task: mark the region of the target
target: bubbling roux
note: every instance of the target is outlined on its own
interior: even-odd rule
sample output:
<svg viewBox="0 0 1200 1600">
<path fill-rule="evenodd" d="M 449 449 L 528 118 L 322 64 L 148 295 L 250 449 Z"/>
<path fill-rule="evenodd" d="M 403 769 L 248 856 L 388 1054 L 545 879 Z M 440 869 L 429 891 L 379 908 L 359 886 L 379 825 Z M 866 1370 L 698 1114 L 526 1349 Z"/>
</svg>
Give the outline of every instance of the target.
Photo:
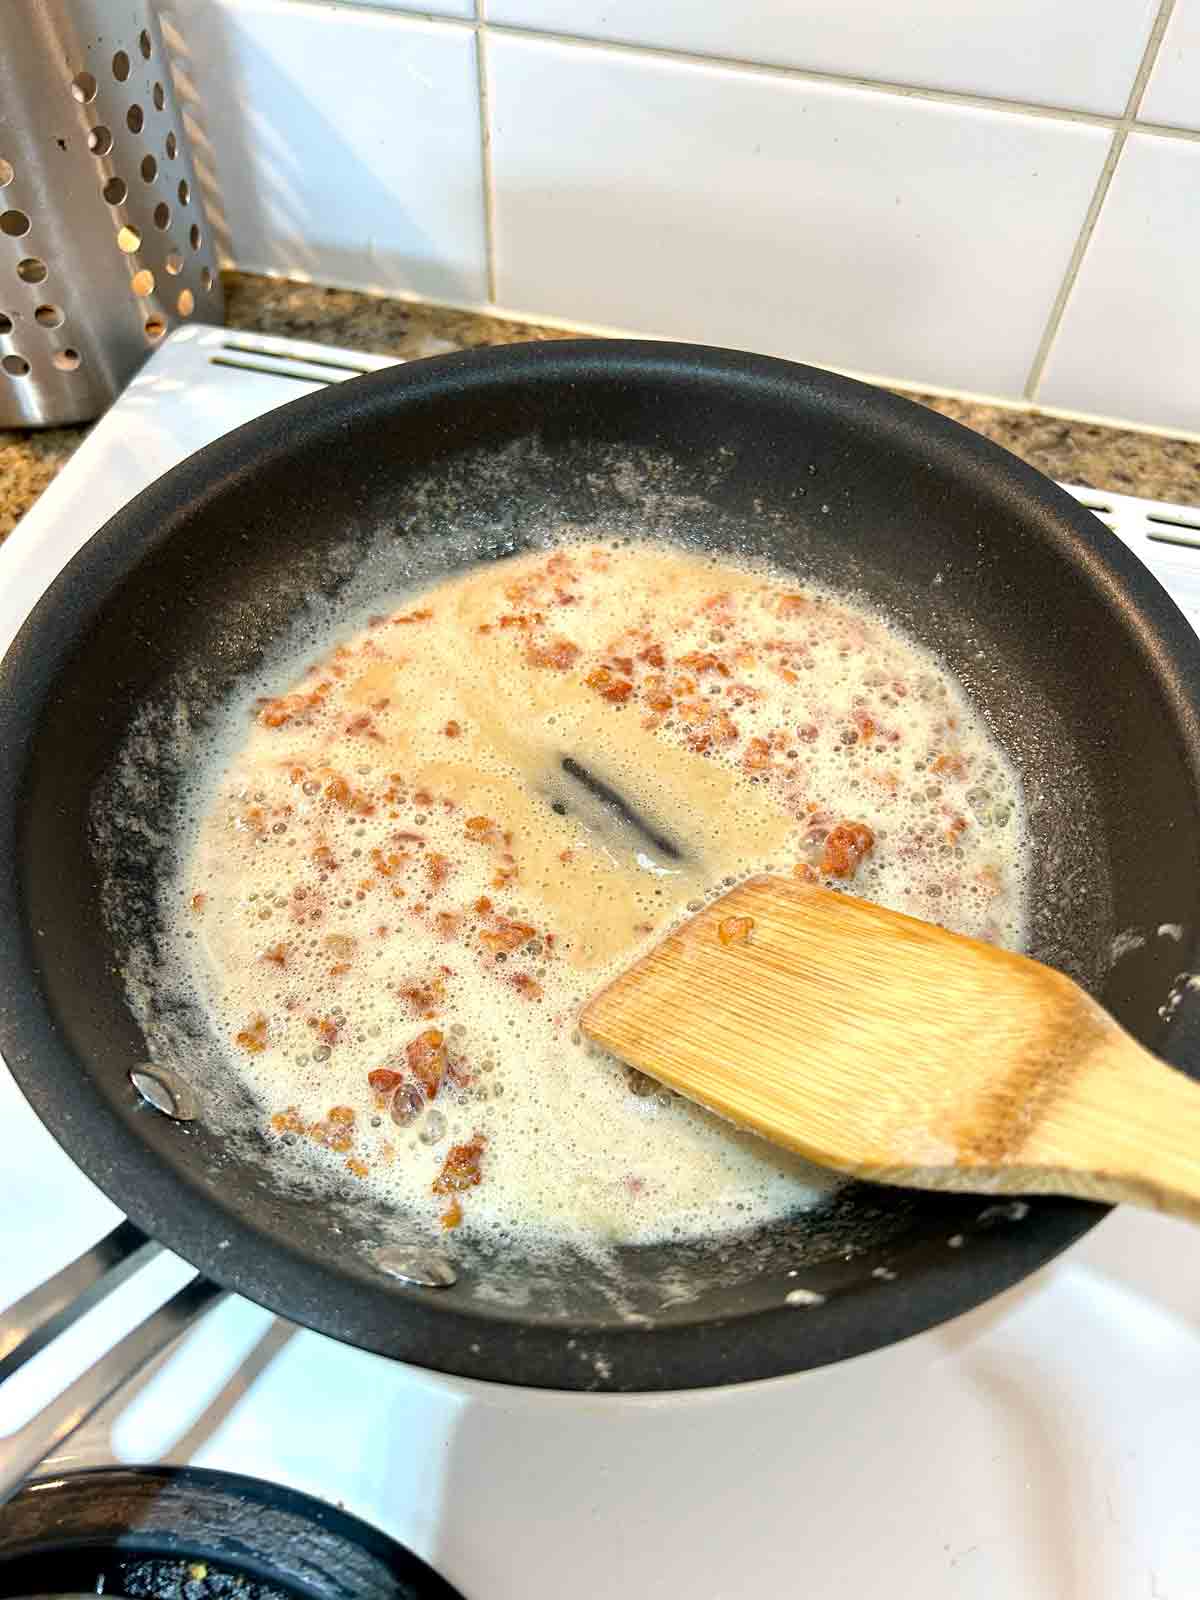
<svg viewBox="0 0 1200 1600">
<path fill-rule="evenodd" d="M 582 1041 L 575 1024 L 584 1001 L 700 902 L 752 872 L 800 873 L 976 936 L 1020 947 L 1025 929 L 1024 813 L 1016 776 L 940 662 L 863 608 L 762 572 L 656 545 L 585 543 L 491 564 L 446 581 L 371 619 L 275 697 L 254 700 L 251 731 L 229 765 L 197 796 L 197 836 L 177 888 L 195 985 L 273 1137 L 434 1227 L 593 1245 L 727 1234 L 791 1214 L 828 1194 L 835 1180 L 659 1088 Z"/>
</svg>

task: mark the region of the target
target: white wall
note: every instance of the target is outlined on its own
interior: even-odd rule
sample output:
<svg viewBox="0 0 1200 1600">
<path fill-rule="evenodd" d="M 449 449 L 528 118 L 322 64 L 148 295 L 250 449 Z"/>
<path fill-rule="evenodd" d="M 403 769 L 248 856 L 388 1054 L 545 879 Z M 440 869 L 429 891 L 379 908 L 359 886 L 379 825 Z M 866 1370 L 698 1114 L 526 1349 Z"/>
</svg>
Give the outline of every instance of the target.
<svg viewBox="0 0 1200 1600">
<path fill-rule="evenodd" d="M 172 0 L 183 92 L 194 104 L 200 157 L 216 183 L 229 260 L 248 269 L 597 327 L 748 347 L 893 380 L 981 393 L 1200 432 L 1200 0 L 743 0 L 428 0 L 418 8 L 386 0 Z"/>
</svg>

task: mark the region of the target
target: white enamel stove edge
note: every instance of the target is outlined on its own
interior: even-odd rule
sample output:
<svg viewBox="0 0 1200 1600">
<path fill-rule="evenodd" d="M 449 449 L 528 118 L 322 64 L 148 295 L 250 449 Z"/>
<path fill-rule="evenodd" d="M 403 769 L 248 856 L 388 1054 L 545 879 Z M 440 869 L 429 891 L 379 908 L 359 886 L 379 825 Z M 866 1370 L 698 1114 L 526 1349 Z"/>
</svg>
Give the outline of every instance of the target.
<svg viewBox="0 0 1200 1600">
<path fill-rule="evenodd" d="M 676 1600 L 735 1600 L 758 1594 L 939 1600 L 1191 1600 L 1200 1581 L 1200 1239 L 1182 1225 L 1121 1211 L 1063 1260 L 979 1311 L 905 1344 L 820 1372 L 733 1389 L 660 1397 L 587 1397 L 513 1391 L 433 1377 L 292 1327 L 240 1298 L 224 1301 L 51 1461 L 61 1469 L 119 1461 L 187 1461 L 257 1474 L 338 1501 L 410 1545 L 474 1600 Z M 0 550 L 0 652 L 53 575 L 103 521 L 143 486 L 201 444 L 287 398 L 389 362 L 312 344 L 188 327 L 165 343 Z M 0 1065 L 0 1305 L 9 1303 L 108 1231 L 119 1215 L 48 1137 Z M 0 1434 L 15 1426 L 192 1274 L 178 1258 L 160 1256 L 35 1362 L 0 1397 Z M 1159 575 L 1200 628 L 1200 541 L 1200 512 L 1077 490 Z"/>
</svg>

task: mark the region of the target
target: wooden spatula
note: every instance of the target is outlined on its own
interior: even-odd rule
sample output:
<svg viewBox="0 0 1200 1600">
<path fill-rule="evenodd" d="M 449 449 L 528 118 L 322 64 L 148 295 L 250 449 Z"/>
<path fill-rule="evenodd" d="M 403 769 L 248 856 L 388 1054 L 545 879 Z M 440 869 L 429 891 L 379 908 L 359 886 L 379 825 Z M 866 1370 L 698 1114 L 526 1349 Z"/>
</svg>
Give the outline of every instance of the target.
<svg viewBox="0 0 1200 1600">
<path fill-rule="evenodd" d="M 618 1057 L 738 1124 L 819 1163 L 862 1178 L 926 1189 L 997 1193 L 1059 1193 L 1155 1208 L 1200 1221 L 1200 1087 L 1144 1050 L 1070 979 L 1032 960 L 798 880 L 764 877 L 748 881 L 702 911 L 590 1001 L 581 1018 L 584 1032 Z"/>
</svg>

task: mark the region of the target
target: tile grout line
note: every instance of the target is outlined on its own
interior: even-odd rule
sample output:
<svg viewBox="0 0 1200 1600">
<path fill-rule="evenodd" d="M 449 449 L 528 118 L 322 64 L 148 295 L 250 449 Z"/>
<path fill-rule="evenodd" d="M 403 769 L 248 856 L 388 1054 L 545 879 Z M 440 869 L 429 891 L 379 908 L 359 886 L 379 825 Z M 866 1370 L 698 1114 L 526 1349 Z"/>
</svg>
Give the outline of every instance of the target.
<svg viewBox="0 0 1200 1600">
<path fill-rule="evenodd" d="M 520 40 L 546 42 L 583 50 L 597 50 L 691 66 L 717 67 L 763 77 L 860 89 L 894 97 L 921 99 L 934 102 L 1111 127 L 1120 120 L 1114 115 L 949 89 L 860 76 L 781 63 L 760 62 L 736 57 L 701 53 L 664 46 L 591 37 L 512 24 L 488 24 L 495 34 Z"/>
<path fill-rule="evenodd" d="M 486 20 L 481 14 L 474 17 L 458 17 L 380 6 L 371 0 L 337 0 L 338 8 L 364 15 L 383 16 L 475 33 L 485 29 L 489 35 L 564 45 L 582 50 L 598 50 L 695 66 L 715 66 L 748 74 L 873 92 L 883 95 L 1120 130 L 1129 127 L 1128 113 L 1109 114 L 997 95 L 993 96 L 784 64 L 770 63 L 618 40 L 609 40 Z M 1200 130 L 1147 123 L 1145 130 L 1163 137 L 1200 141 Z M 330 0 L 290 0 L 292 4 L 326 10 Z M 1157 18 L 1150 37 L 1156 52 L 1161 33 Z M 1135 84 L 1142 76 L 1140 65 Z"/>
<path fill-rule="evenodd" d="M 1032 362 L 1023 392 L 1026 401 L 1035 405 L 1055 340 L 1110 188 L 1120 158 L 1139 109 L 1176 1 L 1160 0 L 1160 4 L 1130 90 L 1123 115 L 1114 129 L 1107 155 Z"/>
<path fill-rule="evenodd" d="M 489 305 L 495 305 L 497 298 L 496 212 L 492 147 L 491 104 L 488 53 L 488 30 L 486 26 L 486 0 L 475 0 L 476 14 L 474 27 L 479 107 L 481 166 L 481 182 L 485 252 L 486 300 Z"/>
</svg>

